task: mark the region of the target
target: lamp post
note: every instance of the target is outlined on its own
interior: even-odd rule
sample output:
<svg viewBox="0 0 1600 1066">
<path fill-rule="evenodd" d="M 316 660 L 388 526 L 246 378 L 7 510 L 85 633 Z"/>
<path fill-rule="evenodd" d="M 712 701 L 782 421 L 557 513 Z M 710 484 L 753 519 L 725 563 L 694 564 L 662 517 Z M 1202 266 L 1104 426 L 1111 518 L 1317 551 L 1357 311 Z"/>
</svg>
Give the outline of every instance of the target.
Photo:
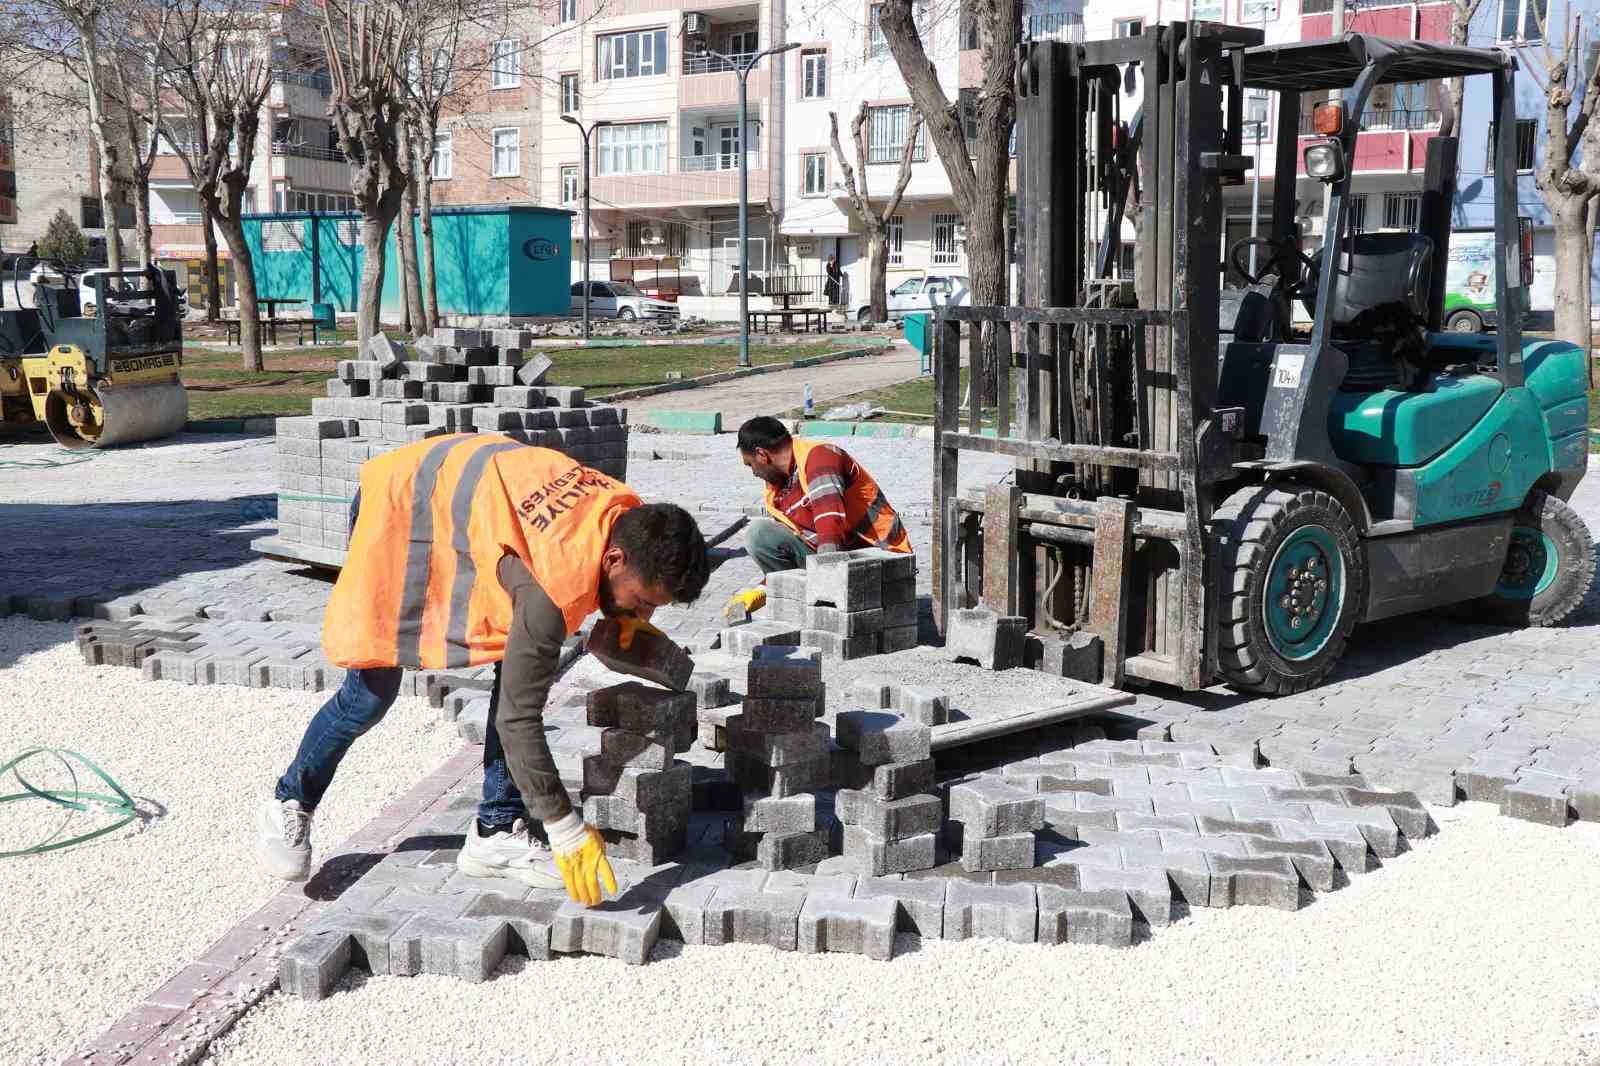
<svg viewBox="0 0 1600 1066">
<path fill-rule="evenodd" d="M 747 75 L 762 58 L 800 47 L 800 41 L 770 48 L 753 55 L 741 66 L 736 59 L 710 49 L 701 42 L 698 49 L 700 55 L 716 57 L 729 65 L 738 78 L 739 168 L 739 187 L 738 210 L 740 258 L 740 337 L 738 366 L 742 368 L 751 366 L 749 352 L 748 291 L 748 181 L 747 158 L 748 154 Z"/>
<path fill-rule="evenodd" d="M 591 299 L 590 282 L 590 177 L 589 136 L 591 131 L 609 125 L 609 121 L 599 120 L 592 123 L 586 128 L 578 119 L 569 114 L 562 114 L 561 119 L 577 128 L 582 137 L 583 205 L 583 285 L 582 330 L 584 341 L 591 338 L 590 319 L 590 303 Z"/>
</svg>

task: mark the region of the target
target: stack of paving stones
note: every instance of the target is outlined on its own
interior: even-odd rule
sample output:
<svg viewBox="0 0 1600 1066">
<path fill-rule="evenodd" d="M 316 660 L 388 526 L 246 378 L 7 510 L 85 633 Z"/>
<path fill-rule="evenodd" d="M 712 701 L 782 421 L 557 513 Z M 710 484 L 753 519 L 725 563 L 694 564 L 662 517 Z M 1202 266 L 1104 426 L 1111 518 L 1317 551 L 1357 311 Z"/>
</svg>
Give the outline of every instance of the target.
<svg viewBox="0 0 1600 1066">
<path fill-rule="evenodd" d="M 949 784 L 951 815 L 965 827 L 992 823 L 996 831 L 1036 823 L 1037 808 L 1015 798 L 1030 795 L 1043 809 L 1034 868 L 972 871 L 959 862 L 884 876 L 846 868 L 843 856 L 827 860 L 813 873 L 723 868 L 722 827 L 703 815 L 694 818 L 681 861 L 650 865 L 618 859 L 619 897 L 587 911 L 565 901 L 563 893 L 526 890 L 512 881 L 462 877 L 453 864 L 475 806 L 475 791 L 462 794 L 339 897 L 338 903 L 284 949 L 279 961 L 282 987 L 310 999 L 325 996 L 351 964 L 386 974 L 441 973 L 483 981 L 509 952 L 537 960 L 587 951 L 641 964 L 660 938 L 698 945 L 761 944 L 780 950 L 850 952 L 886 959 L 894 953 L 896 932 L 934 939 L 1000 938 L 1019 943 L 1124 945 L 1197 907 L 1264 906 L 1292 910 L 1397 856 L 1435 830 L 1422 803 L 1410 793 L 1376 791 L 1358 775 L 1328 775 L 1257 767 L 1254 751 L 1222 752 L 1202 742 L 1091 740 L 1069 748 L 1028 747 L 1025 738 L 1007 738 L 1026 757 Z M 848 813 L 859 798 L 840 790 L 837 804 Z"/>
<path fill-rule="evenodd" d="M 448 433 L 495 431 L 527 443 L 560 450 L 582 464 L 621 480 L 626 476 L 628 430 L 625 409 L 585 403 L 583 389 L 542 385 L 551 364 L 549 356 L 526 352 L 533 335 L 521 330 L 440 329 L 409 347 L 381 333 L 369 340 L 365 359 L 340 361 L 325 398 L 314 399 L 312 417 L 277 420 L 276 450 L 279 484 L 279 546 L 296 545 L 341 553 L 348 548 L 349 502 L 358 487 L 360 466 L 368 459 L 417 440 Z"/>
<path fill-rule="evenodd" d="M 841 787 L 834 798 L 844 867 L 875 877 L 933 868 L 938 863 L 938 841 L 943 805 L 932 791 L 934 774 L 930 725 L 881 709 L 842 711 L 836 718 L 837 739 L 843 758 L 834 761 L 838 780 L 858 787 Z M 887 685 L 859 678 L 850 694 L 855 695 L 864 687 L 876 706 L 887 702 Z"/>
<path fill-rule="evenodd" d="M 673 756 L 689 748 L 695 736 L 696 706 L 694 694 L 628 682 L 590 691 L 587 700 L 587 725 L 601 729 L 601 752 L 583 758 L 583 818 L 605 837 L 607 854 L 652 866 L 684 850 L 692 806 L 691 765 Z"/>
<path fill-rule="evenodd" d="M 1034 792 L 991 777 L 954 784 L 948 790 L 949 819 L 945 827 L 946 845 L 967 872 L 979 873 L 1006 870 L 1027 870 L 1035 865 L 1035 832 L 1044 828 L 1044 799 Z"/>
<path fill-rule="evenodd" d="M 741 814 L 728 820 L 723 837 L 731 854 L 743 860 L 754 859 L 763 870 L 776 871 L 814 864 L 827 857 L 828 833 L 819 829 L 815 791 L 829 786 L 831 768 L 829 727 L 817 720 L 825 710 L 825 692 L 819 653 L 813 648 L 761 645 L 747 668 L 746 695 L 741 712 L 726 717 L 723 728 L 727 777 L 743 791 Z"/>
<path fill-rule="evenodd" d="M 760 619 L 724 629 L 721 647 L 734 654 L 749 655 L 760 645 L 800 645 L 818 648 L 828 657 L 847 660 L 911 649 L 917 645 L 916 582 L 916 556 L 871 548 L 808 557 L 806 568 L 771 573 L 766 578 L 767 602 Z"/>
</svg>

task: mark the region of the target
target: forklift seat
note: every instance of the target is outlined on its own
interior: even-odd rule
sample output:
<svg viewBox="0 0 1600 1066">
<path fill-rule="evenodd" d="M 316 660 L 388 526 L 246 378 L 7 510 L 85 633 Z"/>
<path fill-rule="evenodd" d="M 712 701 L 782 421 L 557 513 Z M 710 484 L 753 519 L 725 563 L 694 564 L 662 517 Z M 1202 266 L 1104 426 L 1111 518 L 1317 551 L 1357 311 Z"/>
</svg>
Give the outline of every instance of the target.
<svg viewBox="0 0 1600 1066">
<path fill-rule="evenodd" d="M 1340 251 L 1340 279 L 1330 310 L 1334 335 L 1359 338 L 1398 325 L 1397 318 L 1410 326 L 1425 328 L 1434 252 L 1432 239 L 1418 233 L 1363 233 L 1355 236 L 1348 250 Z M 1302 294 L 1308 313 L 1315 314 L 1316 293 L 1313 289 Z M 1322 262 L 1320 250 L 1313 258 L 1319 278 Z"/>
<path fill-rule="evenodd" d="M 1278 279 L 1276 275 L 1269 274 L 1262 277 L 1260 283 L 1241 289 L 1229 289 L 1222 292 L 1219 299 L 1219 331 L 1230 336 L 1224 338 L 1224 345 L 1229 340 L 1257 343 L 1267 343 L 1282 340 L 1285 333 L 1284 323 L 1287 318 L 1287 305 L 1277 291 Z"/>
</svg>

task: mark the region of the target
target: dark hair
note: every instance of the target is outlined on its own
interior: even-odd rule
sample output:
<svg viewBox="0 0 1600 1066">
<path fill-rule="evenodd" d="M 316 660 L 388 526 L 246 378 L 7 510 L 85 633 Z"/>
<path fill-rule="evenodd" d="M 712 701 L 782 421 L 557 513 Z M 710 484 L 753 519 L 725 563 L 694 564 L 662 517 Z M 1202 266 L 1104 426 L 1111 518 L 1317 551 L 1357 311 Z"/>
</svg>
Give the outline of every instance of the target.
<svg viewBox="0 0 1600 1066">
<path fill-rule="evenodd" d="M 783 423 L 777 419 L 769 416 L 758 416 L 743 423 L 738 431 L 737 440 L 739 451 L 748 454 L 758 449 L 773 450 L 787 446 L 791 443 L 791 435 Z"/>
<path fill-rule="evenodd" d="M 611 532 L 610 543 L 623 551 L 627 561 L 649 585 L 664 585 L 678 603 L 691 603 L 698 598 L 709 578 L 708 548 L 692 515 L 675 504 L 657 503 L 633 507 L 618 517 Z"/>
</svg>

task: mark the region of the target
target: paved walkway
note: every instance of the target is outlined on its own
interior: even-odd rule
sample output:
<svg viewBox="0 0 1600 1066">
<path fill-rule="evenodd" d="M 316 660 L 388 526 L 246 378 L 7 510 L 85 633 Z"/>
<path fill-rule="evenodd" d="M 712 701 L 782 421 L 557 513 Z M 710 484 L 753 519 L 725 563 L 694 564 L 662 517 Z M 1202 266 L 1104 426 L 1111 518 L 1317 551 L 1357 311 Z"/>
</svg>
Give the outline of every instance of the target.
<svg viewBox="0 0 1600 1066">
<path fill-rule="evenodd" d="M 920 374 L 921 354 L 900 341 L 885 353 L 813 367 L 769 373 L 699 388 L 660 394 L 627 403 L 633 421 L 640 422 L 648 411 L 721 411 L 724 427 L 735 428 L 743 421 L 756 414 L 776 414 L 802 406 L 805 384 L 812 385 L 814 403 L 819 410 L 833 399 L 914 379 Z"/>
</svg>

